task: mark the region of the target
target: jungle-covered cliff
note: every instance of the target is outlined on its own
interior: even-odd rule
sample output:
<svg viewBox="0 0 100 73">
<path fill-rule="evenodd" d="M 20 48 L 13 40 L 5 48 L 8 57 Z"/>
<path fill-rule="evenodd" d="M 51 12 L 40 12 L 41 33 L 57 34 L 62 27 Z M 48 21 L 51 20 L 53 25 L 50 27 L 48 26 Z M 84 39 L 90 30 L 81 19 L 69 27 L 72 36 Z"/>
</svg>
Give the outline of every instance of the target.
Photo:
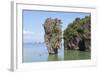
<svg viewBox="0 0 100 73">
<path fill-rule="evenodd" d="M 91 49 L 91 16 L 84 16 L 86 17 L 79 19 L 81 18 L 76 18 L 73 22 L 69 24 L 67 28 L 63 31 L 64 46 L 65 51 L 66 49 L 69 50 L 67 49 L 71 50 L 75 50 L 86 51 L 90 51 Z"/>
</svg>

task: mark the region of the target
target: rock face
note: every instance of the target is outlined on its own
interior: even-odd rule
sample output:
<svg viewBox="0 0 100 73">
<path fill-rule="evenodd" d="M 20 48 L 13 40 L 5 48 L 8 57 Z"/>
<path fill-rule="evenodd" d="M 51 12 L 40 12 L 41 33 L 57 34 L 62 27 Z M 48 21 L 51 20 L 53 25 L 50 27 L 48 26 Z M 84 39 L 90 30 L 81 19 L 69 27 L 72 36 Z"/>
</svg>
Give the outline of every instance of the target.
<svg viewBox="0 0 100 73">
<path fill-rule="evenodd" d="M 91 49 L 91 17 L 89 16 L 84 17 L 86 18 L 79 19 L 81 18 L 76 18 L 74 22 L 73 20 L 73 23 L 69 24 L 69 25 L 64 31 L 63 37 L 64 41 L 64 49 L 75 50 L 86 51 L 90 51 Z"/>
<path fill-rule="evenodd" d="M 79 41 L 78 43 L 77 41 L 79 48 L 79 50 L 84 51 L 90 51 L 91 49 L 90 50 L 91 46 L 91 37 L 90 24 L 86 24 L 84 25 L 77 30 L 78 32 L 79 34 L 80 32 L 78 30 L 84 31 L 83 32 L 81 38 Z"/>
<path fill-rule="evenodd" d="M 46 46 L 48 49 L 48 53 L 51 54 L 57 54 L 58 52 L 58 50 L 61 46 L 61 42 L 62 38 L 61 40 L 62 35 L 61 26 L 61 20 L 60 20 L 56 18 L 55 19 L 47 18 L 44 23 L 44 25 L 43 23 L 45 33 L 44 37 L 46 45 Z"/>
</svg>

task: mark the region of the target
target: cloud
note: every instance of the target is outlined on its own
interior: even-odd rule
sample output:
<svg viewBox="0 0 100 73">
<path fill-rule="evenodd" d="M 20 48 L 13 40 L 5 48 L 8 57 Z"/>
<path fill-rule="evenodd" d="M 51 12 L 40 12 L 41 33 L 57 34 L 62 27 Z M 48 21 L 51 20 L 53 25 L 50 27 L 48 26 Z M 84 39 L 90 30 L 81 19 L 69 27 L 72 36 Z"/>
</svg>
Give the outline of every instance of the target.
<svg viewBox="0 0 100 73">
<path fill-rule="evenodd" d="M 28 35 L 33 34 L 33 32 L 29 31 L 25 31 L 24 29 L 23 34 Z"/>
<path fill-rule="evenodd" d="M 37 32 L 25 31 L 24 29 L 23 34 L 23 41 L 26 43 L 32 42 L 30 43 L 35 42 L 43 42 L 44 40 L 44 34 L 42 33 Z"/>
</svg>

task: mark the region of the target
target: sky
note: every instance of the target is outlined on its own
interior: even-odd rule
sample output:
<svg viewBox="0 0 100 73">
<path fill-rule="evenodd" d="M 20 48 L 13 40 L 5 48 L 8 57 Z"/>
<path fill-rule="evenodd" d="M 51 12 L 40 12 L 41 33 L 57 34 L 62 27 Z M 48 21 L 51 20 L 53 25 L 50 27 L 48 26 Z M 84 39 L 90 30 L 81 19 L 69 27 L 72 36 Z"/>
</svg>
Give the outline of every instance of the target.
<svg viewBox="0 0 100 73">
<path fill-rule="evenodd" d="M 23 10 L 22 16 L 23 14 L 22 18 L 23 16 L 22 21 L 23 19 L 22 23 L 23 21 L 22 26 L 23 24 L 23 42 L 26 43 L 31 43 L 38 42 L 36 43 L 40 42 L 44 42 L 44 30 L 43 25 L 47 17 L 48 18 L 53 18 L 53 19 L 57 18 L 61 20 L 62 24 L 61 23 L 62 27 L 62 32 L 66 27 L 67 29 L 68 24 L 74 21 L 75 19 L 75 18 L 79 17 L 80 18 L 84 18 L 86 16 L 90 15 L 90 13 L 86 13 L 72 12 L 57 12 L 45 11 L 41 11 L 27 10 Z"/>
</svg>

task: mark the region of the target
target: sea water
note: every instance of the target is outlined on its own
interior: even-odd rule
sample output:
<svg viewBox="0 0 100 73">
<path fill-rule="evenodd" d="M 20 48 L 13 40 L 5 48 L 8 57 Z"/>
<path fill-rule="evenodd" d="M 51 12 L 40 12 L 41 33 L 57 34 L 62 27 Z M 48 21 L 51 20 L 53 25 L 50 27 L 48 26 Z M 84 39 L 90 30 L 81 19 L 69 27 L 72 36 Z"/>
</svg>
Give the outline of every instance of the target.
<svg viewBox="0 0 100 73">
<path fill-rule="evenodd" d="M 77 60 L 90 59 L 91 57 L 91 53 L 89 52 L 80 51 L 70 50 L 65 50 L 65 52 L 63 47 L 58 50 L 58 54 L 53 55 L 49 55 L 48 52 L 48 51 L 45 44 L 43 43 L 25 43 L 23 44 L 22 55 L 22 59 L 23 63 L 26 62 L 39 62 L 52 61 L 56 61 L 71 60 Z"/>
<path fill-rule="evenodd" d="M 55 55 L 49 55 L 48 53 L 48 49 L 47 49 L 45 44 L 43 43 L 24 43 L 23 46 L 23 50 L 22 48 L 23 53 L 22 54 L 23 60 L 21 61 L 26 62 L 35 62 L 48 61 L 53 61 L 64 60 L 64 52 L 63 48 L 59 49 L 58 52 L 58 56 L 57 54 Z"/>
</svg>

